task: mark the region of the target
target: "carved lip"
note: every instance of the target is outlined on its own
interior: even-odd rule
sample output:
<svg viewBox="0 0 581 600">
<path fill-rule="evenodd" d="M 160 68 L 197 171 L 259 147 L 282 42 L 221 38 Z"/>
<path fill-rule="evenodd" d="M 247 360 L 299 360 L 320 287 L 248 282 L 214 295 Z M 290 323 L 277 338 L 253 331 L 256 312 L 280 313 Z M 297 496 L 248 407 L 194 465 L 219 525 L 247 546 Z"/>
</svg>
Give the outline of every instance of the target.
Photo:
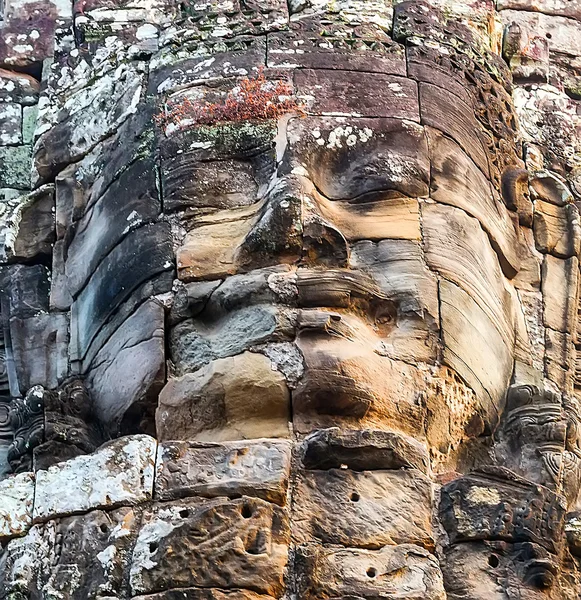
<svg viewBox="0 0 581 600">
<path fill-rule="evenodd" d="M 388 301 L 387 295 L 381 291 L 369 275 L 359 271 L 340 269 L 331 269 L 324 271 L 305 269 L 298 269 L 296 283 L 298 290 L 298 304 L 302 307 L 349 307 L 355 299 L 370 301 Z"/>
</svg>

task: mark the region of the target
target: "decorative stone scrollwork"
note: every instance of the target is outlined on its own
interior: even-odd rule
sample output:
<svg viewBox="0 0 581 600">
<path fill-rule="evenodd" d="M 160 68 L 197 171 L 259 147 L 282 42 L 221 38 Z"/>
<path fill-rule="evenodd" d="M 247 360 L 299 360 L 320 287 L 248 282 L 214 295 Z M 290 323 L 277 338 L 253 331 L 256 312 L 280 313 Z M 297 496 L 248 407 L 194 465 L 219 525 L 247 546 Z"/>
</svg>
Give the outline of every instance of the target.
<svg viewBox="0 0 581 600">
<path fill-rule="evenodd" d="M 34 469 L 46 468 L 52 464 L 78 455 L 92 452 L 103 442 L 103 436 L 97 423 L 92 417 L 92 409 L 89 395 L 80 380 L 72 380 L 55 391 L 46 390 L 41 386 L 35 386 L 29 390 L 24 399 L 13 399 L 10 412 L 11 425 L 14 432 L 14 440 L 10 446 L 8 456 L 11 466 L 15 472 Z"/>
</svg>

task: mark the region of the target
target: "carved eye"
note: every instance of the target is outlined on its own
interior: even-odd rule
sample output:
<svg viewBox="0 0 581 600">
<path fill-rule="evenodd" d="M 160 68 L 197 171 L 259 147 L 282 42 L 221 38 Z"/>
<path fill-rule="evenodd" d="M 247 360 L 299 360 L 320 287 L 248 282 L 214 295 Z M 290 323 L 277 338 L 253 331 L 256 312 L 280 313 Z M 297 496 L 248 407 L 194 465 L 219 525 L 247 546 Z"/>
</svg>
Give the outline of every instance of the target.
<svg viewBox="0 0 581 600">
<path fill-rule="evenodd" d="M 376 202 L 406 198 L 410 197 L 400 191 L 393 189 L 386 189 L 384 190 L 375 190 L 364 193 L 353 198 L 348 198 L 347 203 L 355 205 L 362 205 Z"/>
</svg>

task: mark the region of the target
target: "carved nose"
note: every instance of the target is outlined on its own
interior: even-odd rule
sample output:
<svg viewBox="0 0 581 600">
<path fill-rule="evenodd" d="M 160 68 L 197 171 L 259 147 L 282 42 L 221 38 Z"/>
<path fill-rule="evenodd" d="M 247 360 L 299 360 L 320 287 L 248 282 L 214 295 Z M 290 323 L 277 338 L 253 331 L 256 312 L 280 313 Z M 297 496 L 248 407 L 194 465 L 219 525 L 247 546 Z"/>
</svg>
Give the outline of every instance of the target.
<svg viewBox="0 0 581 600">
<path fill-rule="evenodd" d="M 349 259 L 349 249 L 348 242 L 338 228 L 323 218 L 316 210 L 316 205 L 309 199 L 305 200 L 303 214 L 303 254 L 301 262 L 306 265 L 311 266 L 323 265 L 330 267 L 346 267 Z"/>
<path fill-rule="evenodd" d="M 299 262 L 302 255 L 302 212 L 303 194 L 300 180 L 295 177 L 287 177 L 276 182 L 267 193 L 264 203 L 253 226 L 238 249 L 237 256 L 237 263 L 246 269 L 258 268 L 283 263 L 290 264 Z"/>
<path fill-rule="evenodd" d="M 348 258 L 348 245 L 344 237 L 338 230 L 319 215 L 313 202 L 306 192 L 312 186 L 300 176 L 290 175 L 278 181 L 268 193 L 263 206 L 252 228 L 238 249 L 237 256 L 237 263 L 246 269 L 258 268 L 278 264 L 306 264 L 314 266 L 318 264 L 337 267 L 345 266 Z"/>
</svg>

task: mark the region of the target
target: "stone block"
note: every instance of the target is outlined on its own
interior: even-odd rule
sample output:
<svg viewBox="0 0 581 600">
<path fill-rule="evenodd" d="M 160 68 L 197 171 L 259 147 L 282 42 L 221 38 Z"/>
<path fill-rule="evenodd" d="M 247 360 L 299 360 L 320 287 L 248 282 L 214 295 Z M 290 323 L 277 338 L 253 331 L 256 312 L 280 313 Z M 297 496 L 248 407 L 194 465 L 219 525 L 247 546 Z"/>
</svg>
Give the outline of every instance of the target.
<svg viewBox="0 0 581 600">
<path fill-rule="evenodd" d="M 559 258 L 568 258 L 579 255 L 581 247 L 581 228 L 579 222 L 579 212 L 576 206 L 571 204 L 561 207 L 538 199 L 535 204 L 533 228 L 536 248 L 543 253 L 548 253 Z"/>
<path fill-rule="evenodd" d="M 216 360 L 195 372 L 169 380 L 160 395 L 156 417 L 157 431 L 160 440 L 186 439 L 216 441 L 269 437 L 289 437 L 288 423 L 290 416 L 290 395 L 283 375 L 274 369 L 269 359 L 260 354 L 245 352 L 237 356 Z"/>
<path fill-rule="evenodd" d="M 9 2 L 4 15 L 3 34 L 0 40 L 0 64 L 9 67 L 27 67 L 37 64 L 45 59 L 52 57 L 54 50 L 54 40 L 57 20 L 71 18 L 71 5 L 61 0 L 50 0 L 45 3 L 43 10 L 39 10 L 34 0 L 18 0 Z"/>
<path fill-rule="evenodd" d="M 366 550 L 338 549 L 313 546 L 304 546 L 297 548 L 296 562 L 299 574 L 298 578 L 300 589 L 298 597 L 302 600 L 319 600 L 324 598 L 374 600 L 381 598 L 398 598 L 412 600 L 445 600 L 447 596 L 444 588 L 442 575 L 437 559 L 425 549 L 411 544 L 402 544 L 395 546 L 386 546 L 379 550 Z"/>
<path fill-rule="evenodd" d="M 69 291 L 75 298 L 105 256 L 131 231 L 147 223 L 153 222 L 162 210 L 155 182 L 155 167 L 152 159 L 139 160 L 140 169 L 128 169 L 107 189 L 103 195 L 91 204 L 84 215 L 76 225 L 74 236 L 68 247 L 65 269 Z"/>
<path fill-rule="evenodd" d="M 263 439 L 250 442 L 199 443 L 193 442 L 169 442 L 160 444 L 157 461 L 155 489 L 155 499 L 160 500 L 169 500 L 189 496 L 215 497 L 220 496 L 236 497 L 241 495 L 254 496 L 281 505 L 286 503 L 290 464 L 291 445 L 288 441 Z"/>
<path fill-rule="evenodd" d="M 306 543 L 314 539 L 324 544 L 338 544 L 349 547 L 375 549 L 386 545 L 414 543 L 431 549 L 434 544 L 431 531 L 432 495 L 431 481 L 418 470 L 380 471 L 370 471 L 358 472 L 341 469 L 332 469 L 327 471 L 307 471 L 299 476 L 294 496 L 293 513 L 293 536 L 297 544 Z"/>
<path fill-rule="evenodd" d="M 543 296 L 543 322 L 546 327 L 565 333 L 574 333 L 576 329 L 577 310 L 579 298 L 578 286 L 579 272 L 579 263 L 577 257 L 572 257 L 566 260 L 557 258 L 546 254 L 541 269 L 541 289 Z"/>
<path fill-rule="evenodd" d="M 503 54 L 511 69 L 514 79 L 519 82 L 544 82 L 548 81 L 550 60 L 549 51 L 549 40 L 534 30 L 530 30 L 521 22 L 511 21 L 506 28 L 503 43 Z"/>
<path fill-rule="evenodd" d="M 236 588 L 249 589 L 257 593 L 278 597 L 283 591 L 283 578 L 288 557 L 289 531 L 287 516 L 280 507 L 256 498 L 243 497 L 238 499 L 217 498 L 209 500 L 189 499 L 154 505 L 145 511 L 139 535 L 134 549 L 130 572 L 131 591 L 133 595 L 157 593 L 174 588 L 200 587 L 207 588 Z"/>
<path fill-rule="evenodd" d="M 255 76 L 256 70 L 266 63 L 266 40 L 262 37 L 249 37 L 243 36 L 232 42 L 239 47 L 236 52 L 211 51 L 200 56 L 188 59 L 172 65 L 154 69 L 151 75 L 149 83 L 149 91 L 155 93 L 166 93 L 209 82 L 216 82 L 223 78 L 229 78 L 233 75 L 250 77 Z"/>
<path fill-rule="evenodd" d="M 24 144 L 32 144 L 37 122 L 38 112 L 38 106 L 24 106 L 22 110 L 22 139 Z"/>
<path fill-rule="evenodd" d="M 29 472 L 8 476 L 7 478 L 0 480 L 0 541 L 5 541 L 10 538 L 24 534 L 29 529 L 32 524 L 32 515 L 34 499 L 34 474 Z"/>
<path fill-rule="evenodd" d="M 350 27 L 347 22 L 334 22 L 332 30 L 326 28 L 325 17 L 317 16 L 310 17 L 303 16 L 290 30 L 282 33 L 274 32 L 267 37 L 268 67 L 280 68 L 335 69 L 349 71 L 365 71 L 405 76 L 406 72 L 405 52 L 403 46 L 393 41 L 378 22 L 367 23 L 364 31 Z M 359 7 L 358 18 L 364 10 L 373 13 L 373 19 L 391 21 L 391 6 L 383 2 L 367 2 Z M 341 3 L 345 10 L 353 9 L 353 4 Z"/>
<path fill-rule="evenodd" d="M 157 444 L 153 438 L 143 435 L 137 435 L 118 439 L 104 446 L 91 455 L 81 456 L 37 472 L 35 503 L 33 518 L 37 522 L 72 513 L 84 512 L 97 508 L 113 508 L 125 505 L 133 505 L 151 499 L 153 492 L 154 468 Z"/>
<path fill-rule="evenodd" d="M 0 146 L 4 146 L 22 144 L 22 108 L 19 104 L 13 103 L 5 103 L 0 103 Z"/>
<path fill-rule="evenodd" d="M 229 314 L 217 314 L 212 310 L 214 302 L 197 319 L 183 321 L 171 329 L 169 344 L 172 359 L 176 366 L 176 375 L 196 371 L 216 359 L 221 359 L 239 354 L 259 344 L 276 336 L 282 326 L 281 322 L 285 317 L 274 307 L 263 304 L 256 306 L 241 307 Z M 237 279 L 242 286 L 244 279 L 235 276 L 229 279 Z M 262 276 L 266 281 L 266 275 Z"/>
<path fill-rule="evenodd" d="M 359 430 L 342 430 L 337 427 L 315 432 L 304 440 L 302 450 L 302 461 L 306 469 L 333 469 L 346 468 L 356 471 L 385 470 L 396 470 L 404 468 L 418 469 L 427 475 L 430 463 L 427 447 L 413 438 L 402 433 L 369 429 Z"/>
<path fill-rule="evenodd" d="M 0 102 L 15 103 L 25 106 L 30 106 L 36 104 L 38 99 L 40 83 L 31 76 L 23 73 L 0 68 Z"/>
<path fill-rule="evenodd" d="M 6 291 L 8 303 L 5 310 L 10 318 L 18 318 L 25 319 L 36 315 L 41 312 L 48 312 L 48 297 L 50 285 L 50 273 L 46 267 L 39 265 L 10 265 L 3 268 L 1 272 L 3 287 Z"/>
<path fill-rule="evenodd" d="M 169 223 L 154 223 L 132 231 L 104 258 L 95 271 L 88 285 L 84 287 L 72 306 L 71 321 L 71 360 L 78 360 L 84 357 L 92 341 L 106 321 L 113 315 L 118 307 L 140 286 L 146 282 L 173 268 L 173 253 L 171 245 L 171 236 Z"/>
<path fill-rule="evenodd" d="M 50 256 L 52 252 L 52 245 L 55 239 L 54 186 L 49 184 L 36 189 L 19 200 L 20 204 L 18 211 L 19 220 L 15 237 L 12 247 L 12 258 L 21 261 L 31 261 Z"/>
<path fill-rule="evenodd" d="M 3 167 L 0 173 L 0 187 L 6 187 L 27 190 L 31 188 L 31 170 L 32 166 L 30 146 L 24 145 L 0 147 L 0 163 Z"/>
<path fill-rule="evenodd" d="M 497 469 L 491 476 L 486 473 L 474 473 L 455 480 L 445 485 L 441 491 L 440 519 L 448 534 L 451 543 L 485 540 L 503 540 L 510 543 L 531 542 L 538 544 L 554 553 L 558 552 L 564 533 L 565 499 L 546 488 L 519 477 L 507 470 Z"/>
<path fill-rule="evenodd" d="M 420 122 L 418 99 L 417 84 L 411 80 L 398 76 L 350 71 L 302 69 L 295 72 L 294 77 L 297 96 L 312 99 L 312 105 L 308 109 L 315 114 L 333 114 L 369 117 L 384 117 L 397 118 Z"/>
<path fill-rule="evenodd" d="M 13 347 L 14 362 L 20 389 L 24 392 L 34 385 L 40 385 L 53 389 L 68 375 L 68 359 L 67 355 L 68 339 L 68 313 L 47 313 L 41 312 L 33 316 L 25 318 L 11 318 L 10 323 L 10 330 Z"/>
<path fill-rule="evenodd" d="M 581 20 L 581 2 L 578 0 L 570 0 L 566 2 L 562 2 L 562 0 L 497 0 L 496 4 L 497 10 L 504 10 L 508 9 L 522 11 L 538 12 L 544 15 L 569 17 L 573 19 Z"/>
<path fill-rule="evenodd" d="M 435 129 L 427 127 L 426 131 L 429 141 L 432 176 L 430 188 L 430 197 L 439 203 L 462 209 L 469 215 L 477 219 L 490 238 L 499 257 L 501 266 L 507 277 L 512 278 L 520 268 L 519 243 L 519 233 L 517 223 L 510 215 L 504 203 L 493 193 L 491 184 L 466 153 L 458 144 Z"/>
<path fill-rule="evenodd" d="M 494 426 L 498 419 L 498 411 L 513 371 L 513 358 L 512 349 L 515 335 L 511 332 L 508 336 L 499 332 L 498 325 L 480 306 L 471 296 L 459 287 L 445 280 L 441 280 L 440 285 L 442 332 L 444 347 L 444 362 L 454 370 L 475 391 L 479 406 L 477 411 L 483 418 L 486 430 Z"/>
<path fill-rule="evenodd" d="M 75 91 L 67 100 L 68 110 L 62 112 L 67 114 L 67 118 L 58 122 L 39 136 L 36 142 L 34 159 L 36 183 L 43 183 L 51 179 L 67 165 L 79 160 L 99 143 L 120 128 L 130 115 L 134 113 L 141 96 L 142 74 L 135 64 L 121 64 L 119 69 L 96 78 L 87 86 Z"/>
<path fill-rule="evenodd" d="M 88 369 L 86 376 L 87 387 L 93 400 L 95 414 L 102 425 L 113 435 L 129 431 L 154 432 L 153 415 L 157 402 L 157 396 L 165 381 L 164 308 L 154 300 L 147 300 L 117 328 L 96 355 L 92 367 Z"/>
<path fill-rule="evenodd" d="M 24 597 L 36 600 L 52 595 L 63 600 L 79 600 L 89 598 L 110 598 L 115 599 L 125 597 L 125 575 L 129 556 L 135 540 L 140 514 L 136 509 L 125 507 L 116 510 L 104 511 L 96 510 L 84 515 L 71 516 L 50 521 L 41 525 L 35 525 L 25 537 L 13 540 L 7 545 L 3 559 L 3 571 L 0 575 L 0 590 L 9 597 L 18 598 Z"/>
<path fill-rule="evenodd" d="M 419 94 L 422 123 L 439 130 L 445 135 L 451 137 L 474 162 L 487 178 L 490 174 L 488 153 L 485 149 L 484 139 L 480 133 L 481 129 L 475 117 L 473 108 L 466 104 L 459 98 L 446 90 L 430 84 L 419 82 Z"/>
</svg>

